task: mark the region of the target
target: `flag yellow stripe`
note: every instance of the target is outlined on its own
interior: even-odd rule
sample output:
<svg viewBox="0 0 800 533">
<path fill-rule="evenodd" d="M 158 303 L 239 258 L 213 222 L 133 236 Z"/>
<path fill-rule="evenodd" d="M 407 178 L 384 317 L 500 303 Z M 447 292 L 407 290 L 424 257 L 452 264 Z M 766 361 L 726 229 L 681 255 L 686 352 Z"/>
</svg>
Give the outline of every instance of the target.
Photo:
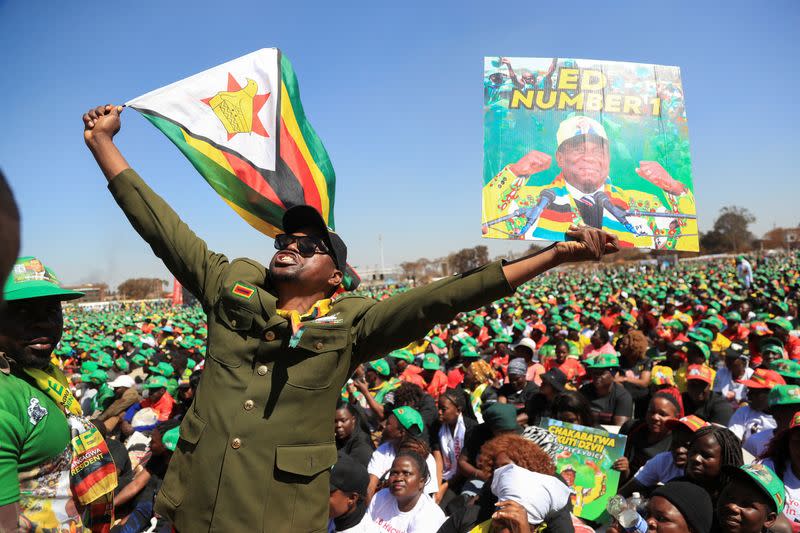
<svg viewBox="0 0 800 533">
<path fill-rule="evenodd" d="M 326 221 L 329 220 L 329 209 L 330 211 L 327 183 L 325 177 L 318 167 L 310 152 L 303 136 L 301 132 L 292 108 L 290 99 L 284 82 L 282 80 L 281 85 L 281 117 L 286 125 L 287 130 L 292 137 L 306 162 L 311 172 L 315 183 L 319 192 L 323 217 Z"/>
<path fill-rule="evenodd" d="M 193 148 L 198 151 L 235 176 L 236 174 L 220 150 L 206 142 L 195 138 L 187 134 L 185 130 L 181 128 L 181 132 L 186 143 Z"/>
<path fill-rule="evenodd" d="M 228 200 L 224 198 L 222 198 L 233 210 L 249 224 L 260 232 L 270 237 L 274 237 L 283 232 L 279 229 L 257 217 Z"/>
</svg>

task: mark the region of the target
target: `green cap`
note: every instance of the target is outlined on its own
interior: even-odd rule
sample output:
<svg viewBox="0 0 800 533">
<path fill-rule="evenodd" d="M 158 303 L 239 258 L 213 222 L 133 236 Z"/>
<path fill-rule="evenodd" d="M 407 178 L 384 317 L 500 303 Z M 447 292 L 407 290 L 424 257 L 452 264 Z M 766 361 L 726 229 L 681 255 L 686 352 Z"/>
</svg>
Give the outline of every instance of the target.
<svg viewBox="0 0 800 533">
<path fill-rule="evenodd" d="M 619 357 L 615 354 L 607 354 L 601 354 L 586 360 L 585 364 L 587 368 L 593 369 L 612 368 L 619 368 Z"/>
<path fill-rule="evenodd" d="M 133 363 L 142 366 L 146 363 L 147 359 L 144 355 L 140 354 L 135 354 L 131 359 Z"/>
<path fill-rule="evenodd" d="M 544 344 L 539 350 L 539 357 L 542 358 L 547 357 L 551 357 L 555 355 L 555 346 L 550 344 Z"/>
<path fill-rule="evenodd" d="M 484 420 L 490 428 L 501 431 L 514 430 L 519 427 L 517 420 L 517 408 L 512 404 L 496 402 L 483 409 L 482 413 Z"/>
<path fill-rule="evenodd" d="M 16 262 L 10 275 L 4 286 L 4 298 L 9 301 L 46 297 L 56 297 L 61 300 L 71 300 L 82 297 L 84 293 L 62 288 L 60 283 L 53 271 L 46 267 L 36 257 L 28 256 L 19 258 Z"/>
<path fill-rule="evenodd" d="M 382 359 L 378 359 L 369 363 L 369 367 L 377 373 L 383 376 L 388 376 L 390 373 L 390 369 L 389 365 L 386 360 Z"/>
<path fill-rule="evenodd" d="M 776 406 L 800 404 L 800 386 L 794 385 L 775 385 L 770 391 L 768 397 L 768 405 L 770 408 Z"/>
<path fill-rule="evenodd" d="M 464 345 L 469 345 L 475 347 L 479 346 L 478 345 L 478 340 L 470 336 L 465 336 L 460 339 L 460 342 Z"/>
<path fill-rule="evenodd" d="M 490 321 L 489 326 L 492 331 L 496 334 L 502 334 L 503 330 L 503 326 L 500 320 L 495 319 L 495 320 Z"/>
<path fill-rule="evenodd" d="M 783 317 L 775 317 L 765 321 L 768 326 L 771 326 L 771 329 L 776 326 L 781 328 L 789 332 L 793 330 L 793 326 L 789 320 Z"/>
<path fill-rule="evenodd" d="M 484 317 L 480 315 L 476 315 L 476 316 L 472 318 L 472 323 L 477 326 L 481 328 L 484 327 L 485 322 Z"/>
<path fill-rule="evenodd" d="M 480 354 L 471 346 L 461 346 L 460 353 L 461 357 L 466 358 L 479 358 Z"/>
<path fill-rule="evenodd" d="M 168 381 L 166 377 L 159 375 L 154 376 L 150 376 L 145 382 L 141 387 L 145 389 L 150 389 L 167 388 L 169 385 Z"/>
<path fill-rule="evenodd" d="M 718 330 L 722 330 L 724 329 L 724 325 L 722 321 L 717 317 L 713 317 L 703 320 L 702 323 L 714 327 Z"/>
<path fill-rule="evenodd" d="M 174 369 L 172 365 L 166 362 L 159 362 L 156 366 L 152 366 L 148 367 L 149 372 L 162 376 L 167 377 L 171 377 L 174 373 Z"/>
<path fill-rule="evenodd" d="M 87 374 L 81 374 L 82 381 L 97 384 L 102 384 L 108 381 L 108 377 L 107 373 L 103 370 L 98 369 L 91 372 Z"/>
<path fill-rule="evenodd" d="M 197 364 L 197 363 L 194 359 L 190 358 L 187 358 L 186 367 L 186 369 L 191 370 L 195 368 Z"/>
<path fill-rule="evenodd" d="M 687 336 L 691 339 L 702 342 L 707 343 L 713 342 L 714 338 L 714 334 L 706 328 L 698 327 L 693 330 L 689 332 Z"/>
<path fill-rule="evenodd" d="M 102 368 L 108 369 L 112 368 L 114 364 L 114 360 L 109 354 L 105 353 L 101 353 L 97 360 L 97 364 Z"/>
<path fill-rule="evenodd" d="M 399 349 L 401 350 L 396 350 L 389 353 L 388 356 L 394 358 L 399 359 L 405 361 L 410 364 L 414 361 L 414 356 L 410 350 L 406 349 Z"/>
<path fill-rule="evenodd" d="M 726 320 L 731 321 L 737 322 L 741 322 L 742 318 L 739 312 L 734 311 L 727 313 L 725 316 Z"/>
<path fill-rule="evenodd" d="M 672 320 L 664 323 L 664 326 L 669 327 L 678 331 L 682 332 L 686 330 L 686 325 L 682 322 L 679 320 Z"/>
<path fill-rule="evenodd" d="M 424 429 L 424 423 L 421 415 L 415 408 L 404 406 L 395 409 L 391 412 L 405 429 L 410 430 L 412 427 L 416 427 L 421 434 Z"/>
<path fill-rule="evenodd" d="M 439 337 L 437 336 L 430 339 L 430 343 L 436 347 L 440 349 L 442 349 L 446 348 L 446 342 Z"/>
<path fill-rule="evenodd" d="M 760 490 L 767 495 L 769 499 L 774 505 L 774 510 L 778 513 L 782 513 L 785 502 L 785 488 L 784 484 L 771 468 L 762 464 L 754 463 L 737 467 L 730 465 L 725 467 L 726 473 L 732 476 L 739 476 L 750 481 L 754 481 Z"/>
<path fill-rule="evenodd" d="M 165 432 L 162 436 L 162 441 L 164 445 L 169 451 L 174 451 L 176 449 L 177 445 L 180 435 L 180 426 L 177 426 Z"/>
<path fill-rule="evenodd" d="M 786 378 L 800 379 L 800 363 L 789 359 L 777 359 L 771 363 L 770 368 L 782 376 Z"/>
<path fill-rule="evenodd" d="M 513 342 L 513 338 L 509 335 L 505 334 L 502 334 L 498 335 L 490 341 L 491 344 L 506 343 L 511 343 Z"/>
<path fill-rule="evenodd" d="M 438 356 L 434 354 L 425 354 L 423 361 L 422 368 L 425 370 L 439 370 L 440 366 L 440 360 Z"/>
<path fill-rule="evenodd" d="M 119 369 L 123 371 L 127 371 L 130 367 L 130 363 L 121 357 L 114 360 L 114 365 Z"/>
<path fill-rule="evenodd" d="M 82 374 L 88 374 L 99 369 L 98 363 L 94 361 L 85 361 L 81 363 L 80 369 Z"/>
</svg>

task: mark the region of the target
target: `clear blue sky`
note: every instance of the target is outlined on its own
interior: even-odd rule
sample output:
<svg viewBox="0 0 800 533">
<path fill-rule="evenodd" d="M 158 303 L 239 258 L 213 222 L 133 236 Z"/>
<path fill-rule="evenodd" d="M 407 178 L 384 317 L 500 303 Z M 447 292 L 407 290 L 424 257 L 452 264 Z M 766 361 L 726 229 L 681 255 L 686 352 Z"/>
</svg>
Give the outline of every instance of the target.
<svg viewBox="0 0 800 533">
<path fill-rule="evenodd" d="M 722 205 L 744 205 L 756 215 L 755 232 L 800 223 L 800 177 L 797 166 L 799 110 L 797 104 L 800 4 L 797 0 L 761 2 L 579 2 L 292 2 L 240 1 L 34 2 L 0 0 L 0 45 L 5 52 L 0 86 L 1 164 L 14 189 L 23 213 L 23 253 L 38 256 L 67 282 L 102 280 L 115 284 L 134 275 L 168 277 L 166 270 L 131 228 L 106 189 L 104 180 L 82 142 L 80 115 L 93 104 L 118 103 L 262 47 L 278 46 L 294 63 L 306 112 L 329 151 L 337 174 L 336 227 L 349 244 L 351 264 L 362 267 L 379 263 L 378 234 L 383 234 L 386 265 L 423 256 L 436 257 L 458 249 L 488 242 L 493 255 L 526 245 L 479 239 L 482 156 L 482 58 L 487 55 L 593 58 L 681 66 L 687 104 L 700 229 L 708 229 Z M 212 191 L 170 142 L 134 111 L 127 110 L 118 140 L 130 163 L 216 251 L 268 260 L 273 243 L 240 220 Z"/>
</svg>

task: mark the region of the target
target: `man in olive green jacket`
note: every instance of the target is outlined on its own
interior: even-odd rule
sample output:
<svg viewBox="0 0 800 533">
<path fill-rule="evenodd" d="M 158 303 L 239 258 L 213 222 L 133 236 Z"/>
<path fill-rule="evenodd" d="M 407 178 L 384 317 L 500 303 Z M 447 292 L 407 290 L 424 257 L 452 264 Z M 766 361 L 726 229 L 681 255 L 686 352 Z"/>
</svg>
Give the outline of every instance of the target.
<svg viewBox="0 0 800 533">
<path fill-rule="evenodd" d="M 347 248 L 308 207 L 290 209 L 283 220 L 290 237 L 276 239 L 278 250 L 268 268 L 250 259 L 230 260 L 212 251 L 131 168 L 112 141 L 120 126 L 121 107 L 107 105 L 90 110 L 83 116 L 85 140 L 109 182 L 109 189 L 131 223 L 181 283 L 200 300 L 208 316 L 208 348 L 205 369 L 193 403 L 180 426 L 180 439 L 156 503 L 157 512 L 170 518 L 179 532 L 228 531 L 324 531 L 327 525 L 330 468 L 337 459 L 332 420 L 339 392 L 356 367 L 424 336 L 433 325 L 450 321 L 457 313 L 472 310 L 513 293 L 516 287 L 559 263 L 599 258 L 605 253 L 617 251 L 616 240 L 600 230 L 577 227 L 569 234 L 574 240 L 552 246 L 544 252 L 506 265 L 498 262 L 424 286 L 378 303 L 352 294 L 329 300 L 341 282 Z"/>
</svg>

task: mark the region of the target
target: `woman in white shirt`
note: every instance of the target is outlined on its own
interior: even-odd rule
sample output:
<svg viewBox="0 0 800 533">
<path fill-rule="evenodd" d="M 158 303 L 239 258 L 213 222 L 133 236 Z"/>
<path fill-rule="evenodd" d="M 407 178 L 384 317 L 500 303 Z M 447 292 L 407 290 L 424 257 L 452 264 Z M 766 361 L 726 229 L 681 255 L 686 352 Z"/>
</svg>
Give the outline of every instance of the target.
<svg viewBox="0 0 800 533">
<path fill-rule="evenodd" d="M 388 487 L 376 493 L 369 505 L 369 513 L 374 523 L 384 531 L 394 533 L 432 533 L 437 531 L 446 518 L 443 512 L 430 496 L 425 493 L 425 486 L 431 475 L 425 460 L 415 452 L 402 449 L 395 458 L 389 472 Z"/>
</svg>

